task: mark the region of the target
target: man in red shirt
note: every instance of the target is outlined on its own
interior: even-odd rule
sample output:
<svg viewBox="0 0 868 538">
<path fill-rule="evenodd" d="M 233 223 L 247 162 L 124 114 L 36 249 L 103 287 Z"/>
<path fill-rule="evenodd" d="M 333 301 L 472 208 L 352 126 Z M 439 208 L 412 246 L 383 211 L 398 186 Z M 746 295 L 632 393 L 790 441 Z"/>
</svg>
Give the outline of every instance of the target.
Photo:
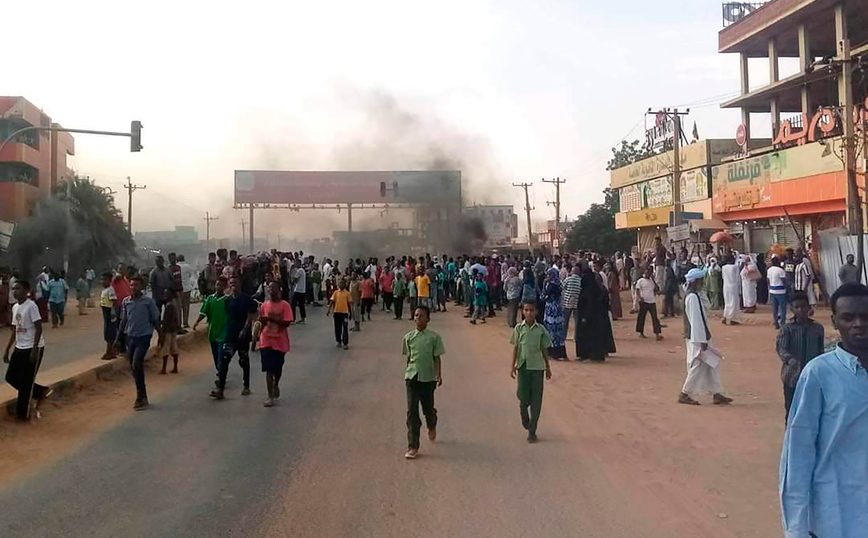
<svg viewBox="0 0 868 538">
<path fill-rule="evenodd" d="M 379 279 L 380 286 L 380 290 L 383 296 L 383 309 L 387 312 L 391 312 L 393 300 L 393 285 L 394 275 L 391 270 L 381 271 Z"/>
</svg>

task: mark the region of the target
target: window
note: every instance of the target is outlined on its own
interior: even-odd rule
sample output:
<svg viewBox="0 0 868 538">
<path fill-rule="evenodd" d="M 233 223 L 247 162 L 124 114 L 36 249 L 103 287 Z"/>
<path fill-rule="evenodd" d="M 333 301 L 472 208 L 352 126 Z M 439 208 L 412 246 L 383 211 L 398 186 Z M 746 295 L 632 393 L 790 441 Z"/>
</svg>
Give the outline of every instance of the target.
<svg viewBox="0 0 868 538">
<path fill-rule="evenodd" d="M 23 183 L 38 187 L 39 183 L 39 170 L 23 163 L 15 163 L 5 162 L 0 164 L 0 183 L 16 182 Z"/>
</svg>

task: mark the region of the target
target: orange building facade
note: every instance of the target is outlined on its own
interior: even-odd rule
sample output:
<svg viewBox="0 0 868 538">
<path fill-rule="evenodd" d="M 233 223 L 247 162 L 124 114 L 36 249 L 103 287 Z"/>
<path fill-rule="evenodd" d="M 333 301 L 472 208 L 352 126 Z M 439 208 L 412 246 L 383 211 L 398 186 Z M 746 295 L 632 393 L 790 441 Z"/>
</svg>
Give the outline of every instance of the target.
<svg viewBox="0 0 868 538">
<path fill-rule="evenodd" d="M 73 173 L 68 164 L 68 156 L 74 155 L 74 139 L 69 133 L 45 131 L 31 131 L 13 138 L 0 152 L 0 220 L 18 222 L 32 215 L 39 201 L 50 195 L 60 183 L 72 177 Z M 19 96 L 0 96 L 0 142 L 18 130 L 29 126 L 60 127 L 50 117 L 24 98 Z"/>
</svg>

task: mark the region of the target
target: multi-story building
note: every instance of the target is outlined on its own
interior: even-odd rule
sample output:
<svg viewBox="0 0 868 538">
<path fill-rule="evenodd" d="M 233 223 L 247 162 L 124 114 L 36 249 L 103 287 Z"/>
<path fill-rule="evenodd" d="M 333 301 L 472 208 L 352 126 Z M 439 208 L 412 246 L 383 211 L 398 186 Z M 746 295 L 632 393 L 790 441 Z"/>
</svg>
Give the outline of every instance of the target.
<svg viewBox="0 0 868 538">
<path fill-rule="evenodd" d="M 487 238 L 485 244 L 486 248 L 512 245 L 512 240 L 518 237 L 518 218 L 512 205 L 475 205 L 464 209 L 464 215 L 473 218 L 478 218 L 483 224 Z"/>
<path fill-rule="evenodd" d="M 72 177 L 73 171 L 68 167 L 67 156 L 74 155 L 74 139 L 69 133 L 48 131 L 29 131 L 10 140 L 0 152 L 0 219 L 15 222 L 32 215 L 38 202 L 52 192 L 60 182 Z M 13 133 L 28 126 L 59 127 L 50 117 L 24 98 L 15 96 L 7 97 L 0 96 L 0 144 Z"/>
<path fill-rule="evenodd" d="M 669 151 L 611 171 L 610 176 L 610 187 L 618 191 L 620 207 L 615 217 L 616 229 L 632 229 L 637 231 L 637 246 L 641 252 L 653 246 L 654 237 L 660 237 L 667 243 L 667 228 L 672 224 L 674 207 L 673 192 L 673 152 Z M 711 190 L 712 167 L 737 153 L 740 149 L 734 140 L 700 140 L 681 148 L 680 153 L 681 176 L 680 195 L 683 222 L 691 224 L 695 230 L 719 228 L 723 224 L 713 221 Z"/>
<path fill-rule="evenodd" d="M 723 103 L 722 107 L 739 109 L 746 139 L 745 152 L 712 168 L 714 213 L 743 235 L 745 250 L 764 253 L 773 243 L 788 246 L 816 242 L 818 230 L 845 225 L 848 193 L 843 146 L 844 105 L 852 92 L 856 136 L 863 140 L 862 120 L 868 119 L 866 109 L 865 61 L 868 57 L 868 0 L 774 0 L 764 4 L 724 3 L 724 28 L 719 33 L 719 52 L 738 54 L 740 58 L 740 96 Z M 749 62 L 757 57 L 768 60 L 769 83 L 751 89 Z M 772 142 L 757 141 L 751 134 L 754 114 L 770 115 Z M 797 72 L 789 76 L 780 77 L 780 58 L 797 58 Z M 844 76 L 846 67 L 854 68 L 853 76 Z M 852 58 L 848 62 L 845 54 L 846 45 Z"/>
</svg>

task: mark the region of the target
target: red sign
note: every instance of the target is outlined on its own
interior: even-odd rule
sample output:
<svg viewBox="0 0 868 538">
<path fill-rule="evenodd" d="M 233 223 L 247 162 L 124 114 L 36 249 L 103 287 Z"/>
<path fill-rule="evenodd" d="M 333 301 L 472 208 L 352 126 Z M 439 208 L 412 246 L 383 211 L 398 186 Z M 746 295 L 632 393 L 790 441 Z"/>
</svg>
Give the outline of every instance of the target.
<svg viewBox="0 0 868 538">
<path fill-rule="evenodd" d="M 823 135 L 831 132 L 837 127 L 837 120 L 834 111 L 830 108 L 821 108 L 814 115 L 808 125 L 808 115 L 802 112 L 802 122 L 803 128 L 799 131 L 794 131 L 791 120 L 783 120 L 773 144 L 782 144 L 795 141 L 799 144 L 816 141 L 817 137 L 817 127 Z"/>
<path fill-rule="evenodd" d="M 736 134 L 736 141 L 738 145 L 744 147 L 747 142 L 747 138 L 746 127 L 744 124 L 740 124 L 737 129 Z"/>
</svg>

